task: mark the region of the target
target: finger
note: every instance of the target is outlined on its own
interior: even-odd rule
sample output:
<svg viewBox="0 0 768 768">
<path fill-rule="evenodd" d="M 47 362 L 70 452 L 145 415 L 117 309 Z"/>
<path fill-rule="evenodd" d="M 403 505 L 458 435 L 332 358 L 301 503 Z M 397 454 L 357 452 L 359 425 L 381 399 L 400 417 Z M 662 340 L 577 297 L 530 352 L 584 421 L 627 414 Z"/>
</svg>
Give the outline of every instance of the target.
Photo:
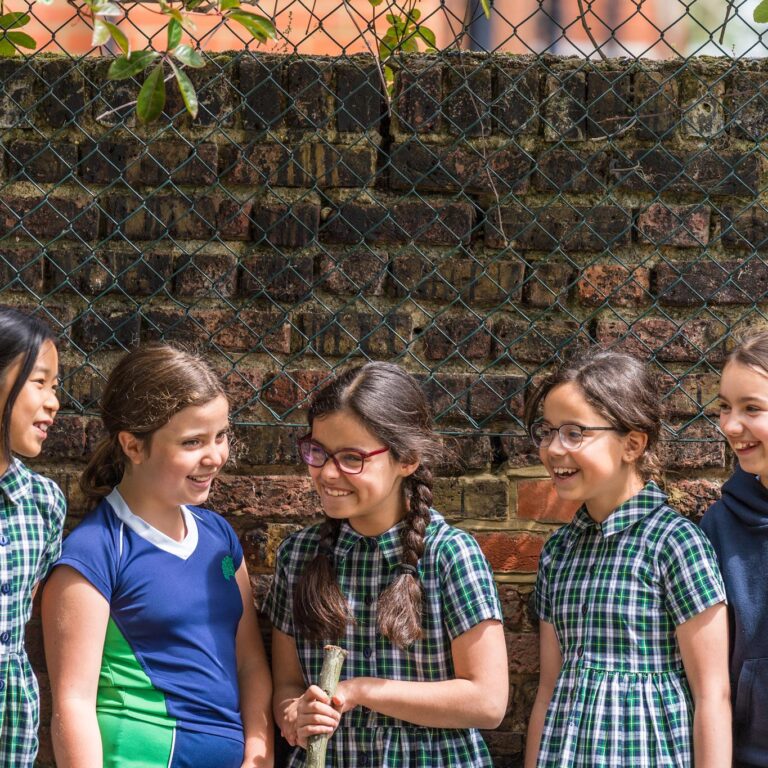
<svg viewBox="0 0 768 768">
<path fill-rule="evenodd" d="M 317 700 L 326 703 L 330 703 L 330 698 L 318 685 L 311 685 L 303 695 L 302 698 L 308 701 Z"/>
</svg>

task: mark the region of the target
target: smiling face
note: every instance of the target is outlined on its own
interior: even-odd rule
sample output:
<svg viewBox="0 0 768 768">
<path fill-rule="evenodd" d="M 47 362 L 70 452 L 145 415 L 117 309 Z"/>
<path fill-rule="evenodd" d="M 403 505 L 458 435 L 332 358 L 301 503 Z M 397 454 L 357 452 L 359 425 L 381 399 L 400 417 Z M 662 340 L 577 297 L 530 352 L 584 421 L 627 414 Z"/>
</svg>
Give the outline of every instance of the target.
<svg viewBox="0 0 768 768">
<path fill-rule="evenodd" d="M 39 455 L 51 425 L 59 408 L 59 402 L 55 392 L 58 382 L 58 352 L 53 342 L 47 339 L 41 346 L 31 372 L 21 389 L 12 407 L 10 426 L 10 445 L 11 451 L 25 457 L 31 458 Z M 23 361 L 22 356 L 9 368 L 0 388 L 0 402 L 4 405 L 21 369 Z"/>
<path fill-rule="evenodd" d="M 150 522 L 153 518 L 178 513 L 179 505 L 202 505 L 208 497 L 213 479 L 223 467 L 229 457 L 229 405 L 225 396 L 219 396 L 201 406 L 189 406 L 176 413 L 165 425 L 155 431 L 148 440 L 141 440 L 126 432 L 119 433 L 120 441 L 127 458 L 125 474 L 119 488 L 134 512 Z"/>
<path fill-rule="evenodd" d="M 366 459 L 361 473 L 352 475 L 341 472 L 330 458 L 322 467 L 309 467 L 309 471 L 326 515 L 334 519 L 346 519 L 358 533 L 367 536 L 380 535 L 405 516 L 405 504 L 402 489 L 402 480 L 417 469 L 418 464 L 406 464 L 396 461 L 389 450 Z M 311 438 L 332 453 L 347 448 L 369 453 L 386 447 L 352 414 L 345 411 L 338 411 L 315 419 L 312 425 Z"/>
<path fill-rule="evenodd" d="M 768 487 L 768 375 L 760 370 L 737 362 L 730 362 L 725 367 L 722 374 L 719 394 L 720 406 L 719 426 L 734 452 L 742 469 L 747 472 L 758 475 L 762 484 Z"/>
<path fill-rule="evenodd" d="M 646 437 L 641 433 L 635 432 L 624 434 L 617 431 L 584 431 L 581 446 L 574 451 L 564 448 L 557 433 L 548 445 L 542 445 L 539 450 L 541 460 L 553 480 L 558 496 L 563 499 L 585 504 L 591 516 L 598 521 L 606 519 L 614 509 L 641 490 L 644 484 L 635 464 L 645 448 Z M 588 403 L 578 385 L 571 381 L 556 386 L 546 395 L 543 405 L 543 421 L 550 427 L 558 428 L 565 424 L 596 427 L 612 427 L 609 421 Z"/>
</svg>

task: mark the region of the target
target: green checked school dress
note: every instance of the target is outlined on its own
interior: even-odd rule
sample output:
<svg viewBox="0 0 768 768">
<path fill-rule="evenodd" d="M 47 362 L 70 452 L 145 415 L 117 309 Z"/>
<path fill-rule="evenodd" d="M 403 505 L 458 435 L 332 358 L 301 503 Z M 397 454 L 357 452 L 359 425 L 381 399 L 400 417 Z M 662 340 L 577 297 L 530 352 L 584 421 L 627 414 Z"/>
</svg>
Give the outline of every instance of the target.
<svg viewBox="0 0 768 768">
<path fill-rule="evenodd" d="M 24 649 L 24 631 L 32 609 L 32 592 L 35 585 L 46 576 L 53 562 L 60 556 L 61 534 L 66 507 L 63 494 L 54 482 L 29 470 L 15 458 L 0 479 L 0 766 L 24 768 L 33 764 L 38 749 L 39 702 L 38 685 Z"/>
<path fill-rule="evenodd" d="M 501 610 L 490 567 L 472 536 L 447 524 L 433 509 L 425 538 L 425 552 L 417 565 L 425 596 L 422 620 L 423 638 L 402 651 L 376 632 L 376 603 L 380 593 L 394 578 L 403 553 L 400 541 L 402 522 L 378 537 L 363 537 L 344 521 L 333 552 L 339 585 L 349 604 L 356 623 L 348 628 L 345 638 L 326 638 L 349 651 L 342 673 L 342 680 L 360 676 L 416 681 L 438 681 L 454 678 L 450 641 L 486 619 L 502 620 Z M 340 726 L 329 741 L 325 765 L 330 768 L 490 768 L 493 764 L 478 730 L 426 728 L 358 707 L 343 715 Z M 286 539 L 278 550 L 276 576 L 265 607 L 275 627 L 295 640 L 307 686 L 318 681 L 322 664 L 324 643 L 310 643 L 294 635 L 292 597 L 297 579 L 305 566 L 317 553 L 319 526 L 312 526 Z M 289 768 L 305 766 L 306 751 L 297 747 L 290 758 Z"/>
<path fill-rule="evenodd" d="M 582 767 L 685 768 L 692 766 L 692 701 L 675 634 L 675 627 L 725 599 L 725 593 L 712 548 L 699 528 L 666 505 L 666 495 L 652 482 L 639 493 L 616 509 L 602 524 L 595 523 L 582 506 L 571 523 L 557 531 L 546 544 L 540 560 L 536 591 L 536 610 L 541 619 L 554 625 L 564 661 L 546 717 L 537 764 L 540 768 Z"/>
</svg>

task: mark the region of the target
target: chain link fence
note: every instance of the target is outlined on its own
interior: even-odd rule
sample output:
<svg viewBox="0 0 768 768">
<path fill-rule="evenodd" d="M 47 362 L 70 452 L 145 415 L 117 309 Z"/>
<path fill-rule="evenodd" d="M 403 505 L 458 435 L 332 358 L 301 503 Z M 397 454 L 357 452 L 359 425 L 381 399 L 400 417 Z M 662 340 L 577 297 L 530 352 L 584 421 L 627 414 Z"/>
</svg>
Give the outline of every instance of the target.
<svg viewBox="0 0 768 768">
<path fill-rule="evenodd" d="M 64 336 L 62 387 L 65 407 L 76 414 L 93 414 L 105 373 L 121 351 L 142 340 L 173 339 L 202 347 L 229 381 L 238 425 L 299 426 L 308 396 L 337 368 L 366 359 L 395 359 L 424 379 L 443 433 L 491 436 L 494 461 L 525 461 L 528 451 L 521 423 L 523 388 L 561 357 L 594 342 L 629 349 L 649 359 L 663 378 L 671 433 L 679 442 L 710 443 L 713 456 L 721 449 L 711 420 L 717 373 L 733 333 L 763 323 L 768 276 L 763 144 L 768 126 L 765 84 L 763 27 L 752 20 L 753 3 L 718 5 L 584 0 L 493 3 L 488 20 L 480 4 L 422 2 L 420 21 L 435 33 L 436 54 L 412 55 L 404 45 L 382 63 L 381 42 L 397 6 L 296 1 L 258 10 L 276 20 L 277 38 L 260 50 L 243 37 L 238 51 L 215 52 L 221 16 L 184 32 L 206 50 L 204 68 L 187 68 L 200 108 L 192 119 L 181 94 L 170 87 L 159 119 L 143 125 L 133 109 L 143 78 L 107 79 L 114 40 L 95 49 L 67 37 L 74 23 L 94 26 L 86 6 L 45 6 L 20 2 L 3 12 L 28 12 L 38 51 L 30 55 L 11 39 L 14 55 L 0 60 L 2 161 L 0 176 L 0 283 L 3 303 L 38 308 Z M 139 49 L 165 46 L 165 34 L 140 19 L 158 17 L 156 6 L 128 3 L 112 18 Z M 322 40 L 327 55 L 305 54 Z"/>
</svg>

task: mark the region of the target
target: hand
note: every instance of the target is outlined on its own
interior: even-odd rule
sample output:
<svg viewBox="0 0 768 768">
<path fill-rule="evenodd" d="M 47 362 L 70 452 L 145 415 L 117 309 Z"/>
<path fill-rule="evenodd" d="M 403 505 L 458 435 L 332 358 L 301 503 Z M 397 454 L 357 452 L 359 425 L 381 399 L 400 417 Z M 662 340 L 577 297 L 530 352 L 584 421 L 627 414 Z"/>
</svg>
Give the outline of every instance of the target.
<svg viewBox="0 0 768 768">
<path fill-rule="evenodd" d="M 335 693 L 331 701 L 332 705 L 341 715 L 356 707 L 358 703 L 356 696 L 356 680 L 362 680 L 359 678 L 352 678 L 339 682 Z"/>
<path fill-rule="evenodd" d="M 331 700 L 319 686 L 313 685 L 300 697 L 296 701 L 296 726 L 297 744 L 306 749 L 309 737 L 324 734 L 330 736 L 338 727 L 341 716 L 341 711 L 333 706 Z"/>
</svg>

